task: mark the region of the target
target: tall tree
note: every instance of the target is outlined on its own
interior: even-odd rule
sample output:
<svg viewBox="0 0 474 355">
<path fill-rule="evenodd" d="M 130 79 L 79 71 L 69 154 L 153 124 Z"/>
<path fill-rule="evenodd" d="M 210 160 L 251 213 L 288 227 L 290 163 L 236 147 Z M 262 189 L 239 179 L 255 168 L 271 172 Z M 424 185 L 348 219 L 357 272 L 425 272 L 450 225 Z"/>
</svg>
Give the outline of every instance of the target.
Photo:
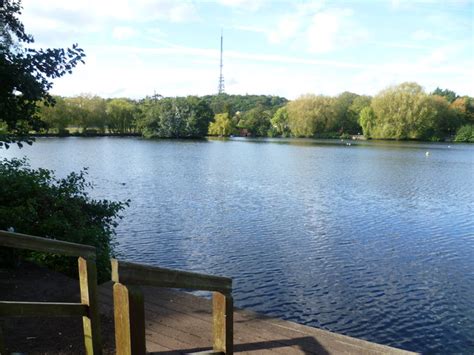
<svg viewBox="0 0 474 355">
<path fill-rule="evenodd" d="M 319 95 L 319 96 L 309 94 L 292 101 L 287 105 L 289 126 L 293 135 L 297 136 L 310 137 L 327 132 L 333 127 L 336 119 L 336 115 L 334 103 L 335 99 L 331 97 Z"/>
<path fill-rule="evenodd" d="M 424 139 L 429 138 L 436 126 L 435 120 L 437 113 L 428 96 L 419 84 L 407 82 L 399 85 L 390 87 L 382 91 L 373 98 L 371 105 L 374 111 L 376 118 L 376 124 L 371 133 L 372 137 L 377 138 L 402 139 Z"/>
<path fill-rule="evenodd" d="M 26 33 L 23 25 L 19 19 L 22 7 L 20 0 L 2 0 L 0 6 L 0 119 L 7 127 L 7 133 L 0 134 L 0 145 L 8 148 L 9 143 L 16 142 L 20 147 L 23 141 L 32 144 L 27 134 L 31 130 L 37 130 L 44 126 L 38 115 L 38 102 L 43 101 L 45 105 L 54 105 L 54 99 L 48 92 L 52 86 L 52 79 L 58 78 L 68 73 L 72 73 L 72 69 L 80 62 L 84 63 L 83 59 L 85 55 L 82 49 L 75 44 L 69 49 L 35 49 L 24 46 L 35 42 L 33 36 Z"/>
<path fill-rule="evenodd" d="M 134 121 L 136 117 L 137 113 L 136 105 L 130 100 L 123 98 L 118 99 L 113 99 L 107 102 L 106 112 L 107 114 L 107 126 L 109 130 L 114 133 L 123 133 L 132 132 L 134 128 Z"/>
</svg>

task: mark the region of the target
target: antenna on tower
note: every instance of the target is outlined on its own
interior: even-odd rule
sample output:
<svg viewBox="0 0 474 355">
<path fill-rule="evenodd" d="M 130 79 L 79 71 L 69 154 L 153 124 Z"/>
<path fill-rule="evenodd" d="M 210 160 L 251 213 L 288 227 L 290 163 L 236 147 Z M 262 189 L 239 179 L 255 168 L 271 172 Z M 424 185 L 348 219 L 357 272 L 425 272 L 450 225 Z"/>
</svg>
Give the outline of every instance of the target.
<svg viewBox="0 0 474 355">
<path fill-rule="evenodd" d="M 223 67 L 223 32 L 221 28 L 220 48 L 220 72 L 218 88 L 218 94 L 220 94 L 224 93 L 224 86 Z"/>
</svg>

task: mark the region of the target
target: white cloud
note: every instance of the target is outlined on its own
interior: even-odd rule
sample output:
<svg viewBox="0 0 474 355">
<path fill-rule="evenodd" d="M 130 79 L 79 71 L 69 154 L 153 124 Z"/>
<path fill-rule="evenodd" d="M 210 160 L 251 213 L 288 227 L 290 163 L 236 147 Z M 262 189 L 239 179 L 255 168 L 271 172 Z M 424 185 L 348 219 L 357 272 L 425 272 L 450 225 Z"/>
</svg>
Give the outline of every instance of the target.
<svg viewBox="0 0 474 355">
<path fill-rule="evenodd" d="M 306 42 L 306 46 L 309 52 L 318 53 L 325 53 L 333 51 L 337 49 L 357 45 L 369 38 L 369 32 L 357 22 L 353 15 L 353 11 L 347 8 L 343 9 L 337 8 L 333 8 L 325 9 L 323 1 L 315 1 L 296 4 L 293 11 L 278 18 L 273 26 L 234 26 L 234 28 L 247 31 L 264 34 L 270 43 L 275 44 L 280 44 L 304 38 Z"/>
<path fill-rule="evenodd" d="M 440 40 L 444 40 L 444 37 L 436 35 L 431 32 L 424 29 L 420 29 L 412 33 L 412 38 L 417 41 L 423 41 Z"/>
<path fill-rule="evenodd" d="M 99 1 L 91 0 L 72 1 L 54 0 L 46 0 L 42 1 L 30 0 L 24 0 L 24 13 L 33 16 L 40 16 L 44 18 L 66 18 L 74 25 L 81 27 L 84 23 L 91 22 L 98 23 L 120 21 L 144 22 L 155 20 L 161 20 L 173 22 L 181 22 L 194 21 L 199 18 L 197 8 L 194 2 L 186 1 L 160 0 L 143 0 L 139 1 L 127 0 L 103 0 Z"/>
<path fill-rule="evenodd" d="M 301 27 L 301 20 L 298 15 L 289 15 L 281 18 L 278 22 L 275 28 L 267 32 L 267 37 L 271 43 L 280 43 L 287 40 L 292 39 Z"/>
<path fill-rule="evenodd" d="M 205 49 L 201 48 L 177 46 L 167 47 L 154 47 L 156 48 L 129 46 L 122 46 L 114 45 L 105 47 L 89 47 L 89 50 L 94 52 L 101 50 L 115 56 L 120 56 L 126 53 L 147 56 L 151 58 L 155 56 L 159 58 L 166 55 L 171 56 L 180 56 L 199 57 L 215 59 L 219 58 L 219 49 Z M 368 67 L 364 64 L 356 63 L 332 60 L 319 60 L 309 59 L 302 57 L 278 55 L 272 55 L 228 50 L 225 53 L 225 59 L 236 59 L 250 61 L 269 63 L 296 64 L 331 67 L 338 68 L 363 68 Z"/>
<path fill-rule="evenodd" d="M 405 81 L 416 81 L 430 90 L 438 86 L 450 88 L 461 94 L 474 94 L 469 84 L 474 81 L 473 74 L 465 71 L 467 63 L 458 63 L 446 64 L 446 58 L 441 53 L 449 53 L 451 49 L 446 48 L 420 56 L 412 61 L 395 58 L 390 62 L 379 64 L 340 62 L 332 60 L 313 60 L 302 57 L 227 51 L 225 55 L 224 75 L 226 79 L 226 88 L 229 93 L 253 93 L 282 95 L 292 99 L 305 92 L 322 93 L 334 96 L 344 90 L 373 95 L 390 84 L 395 84 Z M 192 47 L 179 47 L 147 48 L 131 46 L 93 46 L 88 48 L 87 66 L 78 67 L 72 76 L 56 80 L 53 93 L 65 95 L 74 95 L 84 92 L 90 92 L 92 82 L 94 92 L 104 97 L 117 96 L 127 96 L 137 98 L 156 92 L 166 96 L 197 94 L 201 95 L 216 93 L 219 51 Z"/>
<path fill-rule="evenodd" d="M 133 37 L 137 34 L 136 30 L 130 27 L 124 26 L 113 27 L 112 36 L 116 39 L 121 40 L 125 40 L 129 39 Z"/>
<path fill-rule="evenodd" d="M 235 9 L 239 9 L 249 11 L 256 11 L 263 7 L 267 0 L 217 0 L 217 3 L 221 5 L 231 7 Z"/>
<path fill-rule="evenodd" d="M 308 50 L 315 53 L 326 53 L 338 49 L 358 44 L 370 37 L 367 31 L 352 19 L 353 13 L 351 9 L 331 9 L 319 12 L 313 16 L 312 22 L 307 30 Z"/>
</svg>

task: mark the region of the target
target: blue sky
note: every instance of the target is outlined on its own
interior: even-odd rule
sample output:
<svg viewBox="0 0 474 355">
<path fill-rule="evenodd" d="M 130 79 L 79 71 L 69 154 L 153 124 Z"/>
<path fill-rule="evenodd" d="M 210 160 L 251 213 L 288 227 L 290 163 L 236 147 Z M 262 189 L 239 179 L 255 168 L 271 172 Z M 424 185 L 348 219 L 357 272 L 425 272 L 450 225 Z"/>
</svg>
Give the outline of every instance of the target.
<svg viewBox="0 0 474 355">
<path fill-rule="evenodd" d="M 431 0 L 301 1 L 239 0 L 191 1 L 153 0 L 86 0 L 76 1 L 54 0 L 24 0 L 23 20 L 27 31 L 35 36 L 37 47 L 65 47 L 77 42 L 87 52 L 86 64 L 76 69 L 73 74 L 56 80 L 52 93 L 69 96 L 88 92 L 105 97 L 125 97 L 140 98 L 155 92 L 167 96 L 216 94 L 218 82 L 220 30 L 224 32 L 224 73 L 226 92 L 232 94 L 263 94 L 280 95 L 292 99 L 306 93 L 333 95 L 346 91 L 373 95 L 387 86 L 414 80 L 430 91 L 438 86 L 451 89 L 460 94 L 474 96 L 474 2 L 470 0 L 435 1 Z"/>
</svg>

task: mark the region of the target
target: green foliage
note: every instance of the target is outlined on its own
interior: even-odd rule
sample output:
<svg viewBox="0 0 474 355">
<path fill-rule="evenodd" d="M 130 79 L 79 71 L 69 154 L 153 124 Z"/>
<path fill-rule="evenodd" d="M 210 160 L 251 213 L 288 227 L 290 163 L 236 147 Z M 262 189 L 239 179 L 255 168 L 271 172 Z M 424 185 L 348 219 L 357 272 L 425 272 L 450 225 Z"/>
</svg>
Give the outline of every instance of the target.
<svg viewBox="0 0 474 355">
<path fill-rule="evenodd" d="M 387 88 L 374 97 L 371 105 L 376 116 L 376 123 L 371 132 L 372 138 L 407 139 L 428 139 L 436 128 L 435 121 L 437 113 L 428 96 L 423 90 L 421 86 L 415 83 L 403 83 L 399 85 Z"/>
<path fill-rule="evenodd" d="M 54 97 L 55 102 L 55 106 L 48 105 L 43 102 L 39 105 L 39 116 L 41 120 L 45 123 L 45 128 L 48 132 L 51 128 L 58 132 L 64 131 L 68 126 L 72 124 L 72 110 L 67 100 L 59 96 Z"/>
<path fill-rule="evenodd" d="M 238 124 L 239 128 L 245 129 L 250 132 L 254 136 L 267 136 L 269 130 L 271 126 L 270 120 L 272 116 L 272 110 L 266 110 L 264 106 L 259 105 L 242 114 L 241 118 Z"/>
<path fill-rule="evenodd" d="M 287 107 L 283 106 L 276 111 L 271 120 L 272 131 L 272 135 L 274 136 L 278 135 L 283 137 L 287 137 L 289 136 L 291 132 L 289 127 L 288 112 Z"/>
<path fill-rule="evenodd" d="M 455 139 L 456 142 L 463 142 L 474 143 L 474 125 L 465 125 L 459 128 L 456 134 Z"/>
<path fill-rule="evenodd" d="M 62 179 L 56 178 L 51 170 L 30 168 L 26 160 L 13 159 L 9 160 L 0 160 L 0 229 L 5 230 L 12 228 L 17 232 L 94 246 L 97 252 L 97 262 L 99 279 L 103 281 L 110 278 L 110 264 L 109 260 L 114 254 L 114 232 L 120 212 L 128 203 L 114 202 L 103 200 L 95 200 L 89 197 L 87 189 L 91 188 L 91 184 L 86 181 L 86 170 L 70 174 Z M 32 252 L 27 252 L 26 256 L 56 270 L 72 275 L 77 275 L 77 259 L 69 257 Z M 16 253 L 14 249 L 2 248 L 0 252 L 0 259 L 4 261 Z"/>
<path fill-rule="evenodd" d="M 106 105 L 107 123 L 107 127 L 110 132 L 115 133 L 130 133 L 135 131 L 135 120 L 137 119 L 139 111 L 137 105 L 132 101 L 128 99 L 123 98 L 119 99 L 112 99 L 108 101 Z"/>
<path fill-rule="evenodd" d="M 335 99 L 327 96 L 318 95 L 318 96 L 309 94 L 292 101 L 287 105 L 289 128 L 294 136 L 305 137 L 311 137 L 329 132 L 336 126 L 337 117 L 337 113 L 335 109 Z"/>
<path fill-rule="evenodd" d="M 454 110 L 459 116 L 462 122 L 474 124 L 474 98 L 465 96 L 463 97 L 459 97 L 450 104 L 450 108 Z"/>
<path fill-rule="evenodd" d="M 452 136 L 463 123 L 463 119 L 461 114 L 452 109 L 445 97 L 434 95 L 428 96 L 429 104 L 436 112 L 436 116 L 434 124 L 433 134 L 431 140 L 438 138 L 440 140 L 444 137 L 448 137 Z"/>
<path fill-rule="evenodd" d="M 355 130 L 350 133 L 354 134 L 358 134 L 362 131 L 360 129 L 362 128 L 360 124 L 360 115 L 363 109 L 370 106 L 372 99 L 370 96 L 362 95 L 355 97 L 348 109 L 352 115 L 352 119 L 354 119 L 357 121 L 357 125 L 354 124 L 354 128 L 358 127 L 357 128 L 357 132 L 355 132 Z"/>
<path fill-rule="evenodd" d="M 450 105 L 445 96 L 454 96 L 454 92 L 447 90 L 434 90 L 443 94 L 443 96 L 435 94 L 429 95 L 424 92 L 421 86 L 415 83 L 404 83 L 397 86 L 393 86 L 381 92 L 373 98 L 371 104 L 375 117 L 365 116 L 365 123 L 361 122 L 365 134 L 373 138 L 387 139 L 416 139 L 438 141 L 453 135 L 463 122 L 467 122 L 467 108 L 468 98 L 464 99 L 459 98 L 454 100 Z"/>
<path fill-rule="evenodd" d="M 228 136 L 235 133 L 236 129 L 236 126 L 232 119 L 230 118 L 228 113 L 222 113 L 214 115 L 214 121 L 210 123 L 208 131 L 209 135 L 220 136 Z"/>
<path fill-rule="evenodd" d="M 31 141 L 28 136 L 30 130 L 39 130 L 44 128 L 43 121 L 39 120 L 37 102 L 43 101 L 45 106 L 54 105 L 54 99 L 48 92 L 52 85 L 52 79 L 58 78 L 68 73 L 72 73 L 72 69 L 80 62 L 83 62 L 84 52 L 75 44 L 69 49 L 44 49 L 24 48 L 23 45 L 35 43 L 33 37 L 25 32 L 24 27 L 19 18 L 21 11 L 21 1 L 13 0 L 2 0 L 0 5 L 0 121 L 7 125 L 9 132 L 0 135 L 0 145 L 8 147 L 8 143 L 25 141 L 31 145 Z"/>
<path fill-rule="evenodd" d="M 445 98 L 448 103 L 452 103 L 456 98 L 458 98 L 457 94 L 453 91 L 448 89 L 444 89 L 444 90 L 438 87 L 432 92 L 432 95 L 435 95 L 440 96 Z"/>
<path fill-rule="evenodd" d="M 349 92 L 344 92 L 336 97 L 334 103 L 336 115 L 335 119 L 332 123 L 333 127 L 329 127 L 329 131 L 333 131 L 338 132 L 341 134 L 346 133 L 356 134 L 360 131 L 360 127 L 358 123 L 358 118 L 359 112 L 357 112 L 357 106 L 352 106 L 359 95 Z"/>
<path fill-rule="evenodd" d="M 104 133 L 106 129 L 107 118 L 106 111 L 106 103 L 104 99 L 94 95 L 82 95 L 67 99 L 69 104 L 71 117 L 77 126 L 81 127 L 83 131 L 87 131 L 89 129 L 94 129 L 99 132 Z"/>
<path fill-rule="evenodd" d="M 367 138 L 372 138 L 372 132 L 375 127 L 376 123 L 376 117 L 374 111 L 370 106 L 365 106 L 361 111 L 359 117 L 359 123 L 362 128 L 364 136 Z"/>
<path fill-rule="evenodd" d="M 263 107 L 263 110 L 270 110 L 275 111 L 280 107 L 286 104 L 288 100 L 282 97 L 261 95 L 230 95 L 224 93 L 224 94 L 203 96 L 203 98 L 209 105 L 215 114 L 220 113 L 228 113 L 230 117 L 234 116 L 237 112 L 244 113 L 258 106 Z"/>
<path fill-rule="evenodd" d="M 208 104 L 203 100 L 197 97 L 191 96 L 186 97 L 166 98 L 146 102 L 146 107 L 144 115 L 139 124 L 145 137 L 182 138 L 198 138 L 206 136 L 209 125 L 214 115 Z"/>
</svg>

